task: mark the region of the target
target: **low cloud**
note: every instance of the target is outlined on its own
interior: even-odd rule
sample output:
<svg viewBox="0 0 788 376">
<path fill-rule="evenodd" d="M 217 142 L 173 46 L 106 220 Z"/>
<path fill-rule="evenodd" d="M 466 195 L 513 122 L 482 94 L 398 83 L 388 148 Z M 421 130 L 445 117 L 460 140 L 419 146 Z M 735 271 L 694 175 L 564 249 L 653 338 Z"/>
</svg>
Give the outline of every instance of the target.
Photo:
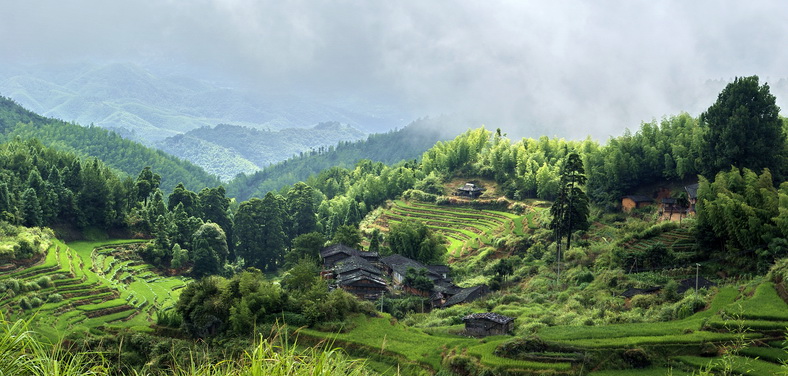
<svg viewBox="0 0 788 376">
<path fill-rule="evenodd" d="M 581 1 L 549 2 L 492 1 L 425 2 L 198 0 L 111 2 L 92 0 L 57 2 L 34 0 L 0 4 L 0 63 L 99 61 L 132 61 L 164 71 L 177 71 L 210 79 L 220 79 L 268 93 L 285 92 L 308 93 L 331 100 L 360 97 L 372 103 L 394 104 L 409 113 L 428 115 L 447 113 L 463 114 L 514 136 L 554 135 L 573 138 L 591 136 L 602 140 L 654 118 L 686 111 L 696 115 L 711 104 L 726 80 L 755 73 L 770 84 L 784 77 L 788 59 L 783 47 L 788 45 L 788 3 L 773 1 L 725 2 L 587 2 Z M 777 97 L 784 109 L 788 99 Z"/>
</svg>

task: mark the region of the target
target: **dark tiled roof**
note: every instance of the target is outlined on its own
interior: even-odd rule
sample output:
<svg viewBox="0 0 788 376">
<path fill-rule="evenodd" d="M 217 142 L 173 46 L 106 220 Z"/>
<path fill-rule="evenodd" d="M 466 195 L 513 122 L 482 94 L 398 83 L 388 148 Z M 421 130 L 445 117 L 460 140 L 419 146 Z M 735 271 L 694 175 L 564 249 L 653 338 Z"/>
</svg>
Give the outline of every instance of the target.
<svg viewBox="0 0 788 376">
<path fill-rule="evenodd" d="M 655 201 L 651 198 L 647 196 L 637 195 L 629 195 L 627 196 L 622 197 L 624 198 L 628 198 L 637 203 L 642 202 L 651 202 Z"/>
<path fill-rule="evenodd" d="M 482 319 L 492 321 L 501 324 L 505 324 L 515 320 L 514 318 L 502 315 L 495 313 L 488 312 L 486 313 L 476 313 L 465 316 L 462 320 L 465 321 Z"/>
<path fill-rule="evenodd" d="M 417 270 L 422 269 L 427 269 L 427 267 L 421 263 L 417 261 L 398 254 L 395 254 L 381 258 L 381 262 L 386 265 L 393 270 L 404 276 L 409 268 L 413 268 Z"/>
<path fill-rule="evenodd" d="M 449 273 L 450 275 L 450 268 L 446 265 L 430 265 L 426 267 L 428 268 L 428 270 L 435 273 L 443 275 L 444 274 L 448 275 Z"/>
<path fill-rule="evenodd" d="M 696 199 L 697 197 L 697 192 L 699 185 L 700 184 L 696 183 L 684 187 L 687 193 L 689 199 Z"/>
<path fill-rule="evenodd" d="M 357 250 L 353 248 L 346 246 L 342 244 L 336 244 L 324 248 L 320 250 L 320 256 L 324 259 L 331 256 L 342 253 L 351 256 L 358 256 L 362 257 L 366 259 L 375 259 L 379 257 L 379 254 L 376 252 L 369 252 Z"/>
<path fill-rule="evenodd" d="M 474 192 L 480 192 L 484 190 L 484 189 L 475 186 L 475 184 L 470 183 L 466 183 L 463 187 L 457 188 L 459 191 Z"/>
<path fill-rule="evenodd" d="M 433 290 L 434 292 L 438 292 L 450 295 L 455 295 L 463 289 L 448 281 L 444 280 L 440 280 L 435 282 L 434 281 Z"/>
<path fill-rule="evenodd" d="M 676 204 L 677 202 L 678 201 L 674 198 L 663 198 L 662 200 L 661 198 L 661 203 L 664 204 Z"/>
<path fill-rule="evenodd" d="M 349 255 L 354 255 L 360 251 L 354 249 L 343 244 L 335 244 L 321 249 L 320 252 L 321 257 L 323 258 L 339 253 L 345 253 Z"/>
<path fill-rule="evenodd" d="M 361 257 L 357 256 L 351 256 L 336 264 L 334 269 L 335 273 L 341 275 L 350 272 L 354 270 L 362 270 L 379 275 L 383 273 L 376 267 L 372 265 L 369 261 Z"/>
<path fill-rule="evenodd" d="M 467 299 L 476 291 L 486 287 L 486 285 L 479 285 L 471 287 L 464 288 L 459 291 L 451 297 L 444 303 L 443 307 L 446 307 L 471 301 Z"/>
<path fill-rule="evenodd" d="M 387 286 L 386 282 L 378 275 L 373 274 L 363 270 L 358 270 L 351 273 L 345 274 L 336 280 L 339 285 L 349 285 L 355 282 L 366 279 L 370 281 L 383 287 Z"/>
</svg>

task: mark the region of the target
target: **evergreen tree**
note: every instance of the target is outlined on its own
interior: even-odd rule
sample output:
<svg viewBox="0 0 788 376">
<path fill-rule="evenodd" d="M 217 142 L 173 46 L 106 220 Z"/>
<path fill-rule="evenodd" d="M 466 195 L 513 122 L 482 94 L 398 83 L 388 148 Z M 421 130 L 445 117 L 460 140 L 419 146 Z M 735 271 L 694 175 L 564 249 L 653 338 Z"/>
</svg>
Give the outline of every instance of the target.
<svg viewBox="0 0 788 376">
<path fill-rule="evenodd" d="M 219 186 L 215 188 L 204 188 L 198 193 L 199 205 L 201 212 L 200 216 L 202 220 L 212 222 L 218 224 L 225 232 L 229 240 L 233 238 L 232 232 L 233 228 L 229 210 L 231 200 L 225 196 L 226 192 L 224 186 Z M 232 253 L 234 246 L 231 241 L 228 245 Z"/>
<path fill-rule="evenodd" d="M 775 97 L 770 93 L 768 84 L 759 85 L 758 76 L 738 77 L 724 88 L 713 105 L 699 117 L 706 130 L 703 147 L 701 151 L 702 173 L 709 178 L 719 172 L 732 166 L 759 171 L 767 167 L 779 176 L 784 176 L 787 161 L 786 138 Z"/>
<path fill-rule="evenodd" d="M 194 265 L 192 271 L 195 278 L 199 278 L 208 275 L 217 274 L 221 271 L 227 256 L 228 252 L 226 237 L 223 231 L 217 224 L 211 223 L 206 223 L 199 228 L 194 234 L 193 241 L 193 261 Z"/>
<path fill-rule="evenodd" d="M 23 224 L 26 226 L 32 227 L 41 226 L 43 214 L 38 198 L 34 189 L 32 188 L 27 188 L 24 192 L 21 198 L 22 202 L 22 215 L 24 219 Z"/>
<path fill-rule="evenodd" d="M 159 188 L 161 181 L 161 176 L 152 172 L 151 167 L 145 166 L 139 174 L 135 182 L 136 202 L 144 202 L 153 192 Z"/>
<path fill-rule="evenodd" d="M 563 167 L 561 177 L 558 196 L 550 208 L 550 212 L 553 218 L 549 227 L 554 231 L 559 248 L 562 241 L 563 237 L 567 238 L 567 249 L 571 248 L 571 235 L 576 231 L 589 229 L 590 224 L 588 220 L 589 210 L 589 201 L 582 187 L 586 182 L 585 172 L 582 161 L 577 153 L 573 152 L 568 155 Z M 558 258 L 560 259 L 560 249 Z"/>
<path fill-rule="evenodd" d="M 173 190 L 173 192 L 169 195 L 167 207 L 171 212 L 180 202 L 188 216 L 200 217 L 201 213 L 198 195 L 194 192 L 187 190 L 183 184 L 184 183 L 179 183 Z"/>
<path fill-rule="evenodd" d="M 344 225 L 338 227 L 334 234 L 334 236 L 332 239 L 332 244 L 343 244 L 349 247 L 356 249 L 360 248 L 361 239 L 361 235 L 358 228 L 354 226 L 350 225 Z"/>
<path fill-rule="evenodd" d="M 293 185 L 286 195 L 286 205 L 289 222 L 285 226 L 288 230 L 288 239 L 292 240 L 299 235 L 311 232 L 317 230 L 316 209 L 313 196 L 314 192 L 313 188 L 302 182 Z"/>
</svg>

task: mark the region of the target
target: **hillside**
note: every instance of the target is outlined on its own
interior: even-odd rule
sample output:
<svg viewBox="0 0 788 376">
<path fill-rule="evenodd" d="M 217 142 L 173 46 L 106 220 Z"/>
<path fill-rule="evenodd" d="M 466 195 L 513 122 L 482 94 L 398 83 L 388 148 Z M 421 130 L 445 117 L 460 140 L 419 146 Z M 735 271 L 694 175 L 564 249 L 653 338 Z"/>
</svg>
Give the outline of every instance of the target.
<svg viewBox="0 0 788 376">
<path fill-rule="evenodd" d="M 355 128 L 337 123 L 321 123 L 312 127 L 304 128 L 288 128 L 277 131 L 261 130 L 246 127 L 222 124 L 212 128 L 208 127 L 197 128 L 182 135 L 168 137 L 156 144 L 159 149 L 200 166 L 210 173 L 217 175 L 224 181 L 228 181 L 240 173 L 250 174 L 268 166 L 302 153 L 335 145 L 343 141 L 357 141 L 366 135 Z"/>
<path fill-rule="evenodd" d="M 350 168 L 363 159 L 391 164 L 406 160 L 417 159 L 424 151 L 433 146 L 436 142 L 454 137 L 453 130 L 457 129 L 456 120 L 449 117 L 420 119 L 401 129 L 379 134 L 368 135 L 367 139 L 354 142 L 341 142 L 336 146 L 311 151 L 265 168 L 251 175 L 240 176 L 228 184 L 228 195 L 244 200 L 253 197 L 261 197 L 270 191 L 275 191 L 287 185 L 306 180 L 310 176 L 332 167 Z"/>
<path fill-rule="evenodd" d="M 180 182 L 194 189 L 219 185 L 219 180 L 195 165 L 162 152 L 144 146 L 136 142 L 124 139 L 115 133 L 98 127 L 84 127 L 79 125 L 41 116 L 27 110 L 12 100 L 4 97 L 0 97 L 0 140 L 7 141 L 17 138 L 26 139 L 36 138 L 45 145 L 87 156 L 95 157 L 103 161 L 108 165 L 130 176 L 136 177 L 144 167 L 151 167 L 162 176 L 162 190 L 170 191 Z"/>
</svg>

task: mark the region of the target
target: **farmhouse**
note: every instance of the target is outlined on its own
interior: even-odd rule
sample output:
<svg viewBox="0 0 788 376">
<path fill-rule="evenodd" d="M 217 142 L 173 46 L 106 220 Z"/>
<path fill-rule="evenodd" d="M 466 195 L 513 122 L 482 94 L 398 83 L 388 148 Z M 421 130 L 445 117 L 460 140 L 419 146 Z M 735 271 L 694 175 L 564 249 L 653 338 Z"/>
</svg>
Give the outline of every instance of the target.
<svg viewBox="0 0 788 376">
<path fill-rule="evenodd" d="M 651 198 L 646 196 L 636 195 L 623 196 L 621 205 L 624 212 L 629 212 L 634 209 L 644 207 L 652 204 L 655 201 Z"/>
<path fill-rule="evenodd" d="M 381 262 L 389 275 L 390 274 L 395 284 L 402 284 L 408 269 L 411 268 L 418 270 L 424 269 L 428 270 L 427 276 L 433 281 L 442 279 L 441 275 L 431 271 L 427 266 L 417 261 L 398 254 L 382 257 Z"/>
<path fill-rule="evenodd" d="M 338 262 L 334 269 L 334 273 L 336 277 L 336 283 L 338 287 L 362 299 L 375 300 L 382 296 L 387 291 L 387 285 L 380 270 L 367 260 L 359 256 L 354 255 Z"/>
<path fill-rule="evenodd" d="M 442 306 L 444 308 L 459 304 L 471 302 L 480 298 L 486 295 L 490 292 L 489 287 L 485 285 L 476 285 L 476 286 L 465 288 L 463 288 L 455 294 L 448 298 Z"/>
<path fill-rule="evenodd" d="M 472 336 L 506 335 L 512 333 L 514 318 L 494 313 L 475 313 L 466 316 L 462 319 L 465 325 L 465 333 Z"/>
<path fill-rule="evenodd" d="M 459 196 L 463 196 L 475 198 L 479 197 L 483 193 L 484 189 L 481 188 L 472 183 L 467 183 L 461 187 L 456 189 L 455 195 Z"/>
<path fill-rule="evenodd" d="M 379 254 L 376 252 L 370 252 L 360 251 L 342 244 L 336 244 L 324 248 L 320 250 L 320 256 L 323 262 L 323 268 L 327 270 L 333 268 L 334 265 L 341 261 L 353 256 L 357 256 L 363 258 L 372 263 L 379 263 Z"/>
</svg>

